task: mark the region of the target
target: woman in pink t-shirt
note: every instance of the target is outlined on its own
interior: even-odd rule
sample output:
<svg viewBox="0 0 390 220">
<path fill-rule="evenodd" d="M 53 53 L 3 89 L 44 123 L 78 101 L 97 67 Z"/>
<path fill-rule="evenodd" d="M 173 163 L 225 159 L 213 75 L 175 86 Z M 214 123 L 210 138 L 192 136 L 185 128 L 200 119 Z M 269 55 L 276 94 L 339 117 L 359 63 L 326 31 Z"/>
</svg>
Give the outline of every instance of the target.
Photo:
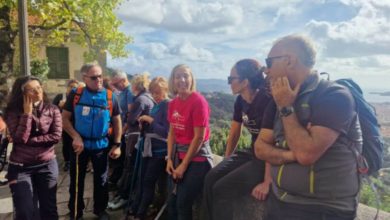
<svg viewBox="0 0 390 220">
<path fill-rule="evenodd" d="M 203 187 L 204 178 L 207 172 L 211 169 L 212 163 L 212 157 L 209 142 L 210 133 L 209 122 L 210 109 L 206 100 L 201 94 L 195 91 L 195 81 L 191 69 L 186 65 L 181 64 L 173 68 L 169 81 L 169 88 L 171 93 L 176 96 L 169 104 L 168 111 L 168 120 L 170 124 L 168 139 L 168 146 L 167 165 L 166 170 L 175 184 L 171 184 L 171 190 L 176 187 L 176 195 L 169 201 L 169 219 L 192 219 L 192 205 L 196 198 L 201 196 Z"/>
</svg>

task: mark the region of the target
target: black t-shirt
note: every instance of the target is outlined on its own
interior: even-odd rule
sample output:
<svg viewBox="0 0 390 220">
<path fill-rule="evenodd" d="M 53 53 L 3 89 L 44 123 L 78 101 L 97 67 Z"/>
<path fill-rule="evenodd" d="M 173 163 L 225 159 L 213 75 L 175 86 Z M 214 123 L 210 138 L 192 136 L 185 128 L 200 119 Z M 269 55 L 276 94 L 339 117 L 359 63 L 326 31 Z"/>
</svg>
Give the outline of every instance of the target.
<svg viewBox="0 0 390 220">
<path fill-rule="evenodd" d="M 262 88 L 256 95 L 253 101 L 249 104 L 243 99 L 241 95 L 237 97 L 234 105 L 234 109 L 233 120 L 244 125 L 248 130 L 251 134 L 252 138 L 252 146 L 255 141 L 260 131 L 262 123 L 264 111 L 271 99 L 271 96 Z"/>
</svg>

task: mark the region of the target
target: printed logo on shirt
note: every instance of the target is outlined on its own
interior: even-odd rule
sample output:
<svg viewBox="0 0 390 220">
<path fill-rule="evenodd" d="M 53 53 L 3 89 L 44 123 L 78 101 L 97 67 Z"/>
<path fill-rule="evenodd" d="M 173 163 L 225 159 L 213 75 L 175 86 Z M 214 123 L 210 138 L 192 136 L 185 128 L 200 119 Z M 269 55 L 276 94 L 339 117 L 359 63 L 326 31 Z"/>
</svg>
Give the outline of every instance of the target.
<svg viewBox="0 0 390 220">
<path fill-rule="evenodd" d="M 185 119 L 178 111 L 174 111 L 172 115 L 173 123 L 170 124 L 176 129 L 181 130 L 185 130 L 185 124 L 184 126 Z"/>
<path fill-rule="evenodd" d="M 253 120 L 249 119 L 248 115 L 244 113 L 243 112 L 242 118 L 243 124 L 248 130 L 251 134 L 258 134 L 260 130 L 258 127 L 256 123 L 256 120 Z"/>
</svg>

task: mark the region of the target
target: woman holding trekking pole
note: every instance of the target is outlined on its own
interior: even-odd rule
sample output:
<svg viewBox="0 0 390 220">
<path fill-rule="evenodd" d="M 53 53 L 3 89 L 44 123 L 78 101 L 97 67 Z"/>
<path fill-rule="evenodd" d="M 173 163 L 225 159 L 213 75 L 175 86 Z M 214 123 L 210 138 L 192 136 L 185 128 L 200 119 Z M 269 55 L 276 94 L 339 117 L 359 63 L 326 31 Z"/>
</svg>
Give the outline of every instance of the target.
<svg viewBox="0 0 390 220">
<path fill-rule="evenodd" d="M 24 76 L 17 79 L 14 84 L 9 98 L 5 113 L 6 115 L 6 120 L 13 143 L 13 147 L 9 161 L 8 176 L 9 186 L 12 193 L 15 219 L 19 220 L 40 219 L 58 219 L 56 201 L 56 197 L 58 170 L 57 162 L 55 157 L 54 146 L 61 139 L 62 129 L 62 120 L 60 110 L 55 106 L 50 104 L 43 90 L 41 81 L 37 78 L 33 76 Z"/>
<path fill-rule="evenodd" d="M 169 81 L 169 86 L 170 92 L 176 97 L 169 103 L 168 112 L 168 120 L 170 123 L 168 138 L 168 147 L 166 171 L 171 176 L 170 187 L 171 192 L 176 186 L 176 196 L 171 198 L 168 205 L 169 219 L 189 220 L 192 219 L 192 206 L 194 202 L 202 193 L 204 178 L 206 174 L 212 167 L 212 157 L 209 142 L 210 133 L 209 122 L 209 116 L 210 112 L 208 104 L 206 100 L 200 93 L 196 92 L 195 80 L 191 69 L 186 65 L 181 64 L 174 67 L 171 73 Z"/>
</svg>

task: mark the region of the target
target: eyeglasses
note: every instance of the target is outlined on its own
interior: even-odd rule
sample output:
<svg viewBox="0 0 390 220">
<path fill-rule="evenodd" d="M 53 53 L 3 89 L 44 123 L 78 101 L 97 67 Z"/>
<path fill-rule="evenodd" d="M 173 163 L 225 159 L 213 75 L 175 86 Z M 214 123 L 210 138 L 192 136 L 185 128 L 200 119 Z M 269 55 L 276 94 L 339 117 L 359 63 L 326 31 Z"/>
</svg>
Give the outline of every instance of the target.
<svg viewBox="0 0 390 220">
<path fill-rule="evenodd" d="M 90 78 L 91 80 L 95 80 L 100 79 L 104 76 L 101 75 L 91 76 L 84 75 L 84 77 Z"/>
<path fill-rule="evenodd" d="M 233 80 L 238 79 L 242 79 L 240 77 L 236 76 L 231 76 L 227 77 L 227 78 L 229 86 L 233 81 Z"/>
<path fill-rule="evenodd" d="M 279 56 L 269 57 L 265 59 L 266 64 L 267 68 L 271 68 L 272 66 L 273 60 L 276 59 L 284 57 L 286 57 L 286 55 L 283 55 Z"/>
</svg>

